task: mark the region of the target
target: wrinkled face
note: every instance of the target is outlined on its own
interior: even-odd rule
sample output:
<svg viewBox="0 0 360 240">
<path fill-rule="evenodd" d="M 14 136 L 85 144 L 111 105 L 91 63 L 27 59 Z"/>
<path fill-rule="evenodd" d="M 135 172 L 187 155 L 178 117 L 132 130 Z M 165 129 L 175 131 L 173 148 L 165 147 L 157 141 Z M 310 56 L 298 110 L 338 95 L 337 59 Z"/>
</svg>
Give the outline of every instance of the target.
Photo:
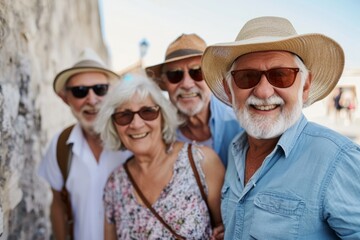
<svg viewBox="0 0 360 240">
<path fill-rule="evenodd" d="M 146 99 L 142 100 L 137 97 L 135 94 L 131 101 L 127 102 L 116 108 L 115 113 L 120 116 L 127 117 L 127 118 L 131 115 L 133 115 L 132 121 L 125 125 L 121 125 L 114 123 L 115 128 L 121 141 L 125 147 L 136 155 L 139 154 L 147 154 L 153 151 L 159 147 L 161 142 L 163 142 L 162 137 L 162 123 L 161 110 L 159 110 L 159 114 L 155 119 L 149 117 L 149 111 L 153 111 L 151 109 L 157 106 L 151 98 L 152 97 L 147 97 Z M 144 113 L 137 113 L 133 114 L 133 112 L 136 112 L 140 110 Z M 144 118 L 149 118 L 154 120 L 148 120 L 142 119 Z M 143 114 L 143 117 L 139 116 Z"/>
<path fill-rule="evenodd" d="M 270 84 L 265 74 L 262 74 L 259 83 L 255 86 L 248 89 L 242 89 L 236 86 L 232 76 L 230 89 L 224 86 L 229 98 L 232 103 L 234 110 L 241 125 L 246 131 L 251 136 L 258 139 L 268 139 L 280 136 L 285 131 L 295 123 L 301 115 L 303 102 L 307 99 L 310 87 L 310 77 L 301 82 L 301 71 L 296 74 L 295 82 L 290 86 L 285 88 L 276 87 Z M 248 69 L 264 71 L 275 68 L 298 68 L 294 55 L 288 52 L 278 51 L 270 51 L 266 52 L 260 52 L 247 54 L 240 57 L 233 63 L 232 70 L 241 70 Z"/>
<path fill-rule="evenodd" d="M 167 91 L 168 91 L 169 97 L 171 101 L 178 109 L 182 113 L 187 116 L 193 116 L 197 114 L 202 111 L 206 110 L 210 101 L 211 92 L 206 83 L 203 79 L 201 73 L 200 69 L 201 63 L 201 56 L 181 60 L 174 62 L 165 64 L 163 68 L 162 80 Z M 171 77 L 180 79 L 178 83 L 171 83 Z M 182 73 L 183 77 L 180 78 Z"/>
<path fill-rule="evenodd" d="M 74 96 L 71 90 L 65 90 L 62 98 L 70 107 L 73 114 L 80 124 L 84 130 L 89 132 L 93 132 L 94 122 L 95 119 L 99 110 L 99 106 L 105 96 L 99 96 L 95 93 L 93 89 L 89 89 L 89 90 L 86 96 L 81 98 L 78 98 Z M 84 73 L 80 73 L 73 76 L 68 80 L 66 84 L 66 88 L 69 88 L 83 86 L 94 86 L 100 84 L 109 84 L 107 77 L 103 73 L 95 72 L 88 72 Z"/>
</svg>

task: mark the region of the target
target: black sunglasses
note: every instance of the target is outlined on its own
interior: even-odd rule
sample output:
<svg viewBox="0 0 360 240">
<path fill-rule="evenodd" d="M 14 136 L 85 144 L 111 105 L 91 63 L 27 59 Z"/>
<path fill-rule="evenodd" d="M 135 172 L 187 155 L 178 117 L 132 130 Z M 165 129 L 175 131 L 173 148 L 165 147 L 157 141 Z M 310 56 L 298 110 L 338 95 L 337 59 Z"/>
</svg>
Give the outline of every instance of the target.
<svg viewBox="0 0 360 240">
<path fill-rule="evenodd" d="M 135 114 L 138 114 L 143 120 L 150 121 L 154 120 L 159 116 L 160 108 L 160 107 L 156 105 L 157 106 L 150 106 L 152 107 L 145 106 L 134 112 L 129 110 L 126 110 L 121 112 L 117 112 L 112 114 L 112 119 L 117 125 L 124 126 L 130 124 L 133 120 Z"/>
<path fill-rule="evenodd" d="M 105 94 L 107 93 L 109 86 L 109 84 L 95 84 L 97 85 L 89 86 L 76 86 L 66 87 L 66 90 L 70 90 L 75 98 L 83 98 L 87 96 L 90 88 L 91 89 L 92 89 L 96 95 L 101 96 L 107 95 Z"/>
<path fill-rule="evenodd" d="M 238 70 L 231 71 L 231 74 L 235 83 L 238 88 L 243 89 L 249 89 L 254 87 L 258 84 L 261 79 L 261 76 L 264 74 L 271 85 L 278 88 L 287 88 L 291 86 L 294 82 L 296 78 L 297 73 L 299 72 L 299 68 L 274 68 L 266 71 L 262 71 L 250 69 Z"/>
<path fill-rule="evenodd" d="M 175 84 L 180 82 L 184 77 L 184 70 L 180 69 L 176 69 L 178 70 L 170 70 L 165 72 L 166 75 L 169 82 Z M 203 79 L 202 71 L 200 66 L 198 66 L 188 70 L 188 72 L 191 78 L 195 81 L 202 81 Z"/>
</svg>

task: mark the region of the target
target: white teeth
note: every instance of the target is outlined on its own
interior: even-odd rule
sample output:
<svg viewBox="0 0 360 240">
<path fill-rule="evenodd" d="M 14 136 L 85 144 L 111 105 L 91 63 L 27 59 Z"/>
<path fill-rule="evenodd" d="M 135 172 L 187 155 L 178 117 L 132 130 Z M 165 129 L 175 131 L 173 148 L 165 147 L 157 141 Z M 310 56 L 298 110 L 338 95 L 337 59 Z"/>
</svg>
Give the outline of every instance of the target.
<svg viewBox="0 0 360 240">
<path fill-rule="evenodd" d="M 267 111 L 275 109 L 277 106 L 278 105 L 263 105 L 257 106 L 259 105 L 254 105 L 254 108 L 259 109 L 257 110 Z"/>
<path fill-rule="evenodd" d="M 145 137 L 147 134 L 148 133 L 145 133 L 141 134 L 137 134 L 131 135 L 132 138 L 137 139 Z"/>
<path fill-rule="evenodd" d="M 86 111 L 90 114 L 97 114 L 97 111 Z"/>
<path fill-rule="evenodd" d="M 190 93 L 186 94 L 181 94 L 180 96 L 183 98 L 187 98 L 196 97 L 197 95 L 197 93 Z"/>
</svg>

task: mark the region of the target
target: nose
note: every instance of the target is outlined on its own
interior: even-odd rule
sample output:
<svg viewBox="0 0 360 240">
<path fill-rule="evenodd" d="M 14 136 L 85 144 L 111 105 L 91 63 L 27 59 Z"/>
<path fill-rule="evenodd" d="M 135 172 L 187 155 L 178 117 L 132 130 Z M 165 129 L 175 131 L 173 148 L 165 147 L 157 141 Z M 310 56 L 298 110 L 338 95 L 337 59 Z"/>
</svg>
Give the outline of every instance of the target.
<svg viewBox="0 0 360 240">
<path fill-rule="evenodd" d="M 253 94 L 257 97 L 261 99 L 266 99 L 270 97 L 274 94 L 274 87 L 270 84 L 265 75 L 266 74 L 262 74 L 259 83 L 255 86 L 253 90 Z"/>
<path fill-rule="evenodd" d="M 188 69 L 187 69 L 185 70 L 184 71 L 184 76 L 182 81 L 181 82 L 181 86 L 186 89 L 190 89 L 195 86 L 195 81 L 193 80 L 189 74 Z"/>
<path fill-rule="evenodd" d="M 134 128 L 138 128 L 143 126 L 144 124 L 144 120 L 140 117 L 138 113 L 135 113 L 132 120 L 129 125 L 129 127 Z"/>
<path fill-rule="evenodd" d="M 100 100 L 99 96 L 97 96 L 93 90 L 94 89 L 89 89 L 88 95 L 86 96 L 86 100 L 88 104 L 93 105 L 95 105 L 100 102 Z"/>
</svg>

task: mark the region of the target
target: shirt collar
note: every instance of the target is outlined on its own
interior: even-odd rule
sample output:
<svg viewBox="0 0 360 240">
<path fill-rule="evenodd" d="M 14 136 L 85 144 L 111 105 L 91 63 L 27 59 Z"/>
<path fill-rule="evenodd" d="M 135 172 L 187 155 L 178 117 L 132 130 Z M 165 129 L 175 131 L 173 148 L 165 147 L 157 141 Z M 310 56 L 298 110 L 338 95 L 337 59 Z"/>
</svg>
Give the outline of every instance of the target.
<svg viewBox="0 0 360 240">
<path fill-rule="evenodd" d="M 280 138 L 277 145 L 283 149 L 286 158 L 288 156 L 293 148 L 297 142 L 300 135 L 302 131 L 308 122 L 306 118 L 302 113 L 300 117 L 295 124 L 285 131 Z"/>
</svg>

